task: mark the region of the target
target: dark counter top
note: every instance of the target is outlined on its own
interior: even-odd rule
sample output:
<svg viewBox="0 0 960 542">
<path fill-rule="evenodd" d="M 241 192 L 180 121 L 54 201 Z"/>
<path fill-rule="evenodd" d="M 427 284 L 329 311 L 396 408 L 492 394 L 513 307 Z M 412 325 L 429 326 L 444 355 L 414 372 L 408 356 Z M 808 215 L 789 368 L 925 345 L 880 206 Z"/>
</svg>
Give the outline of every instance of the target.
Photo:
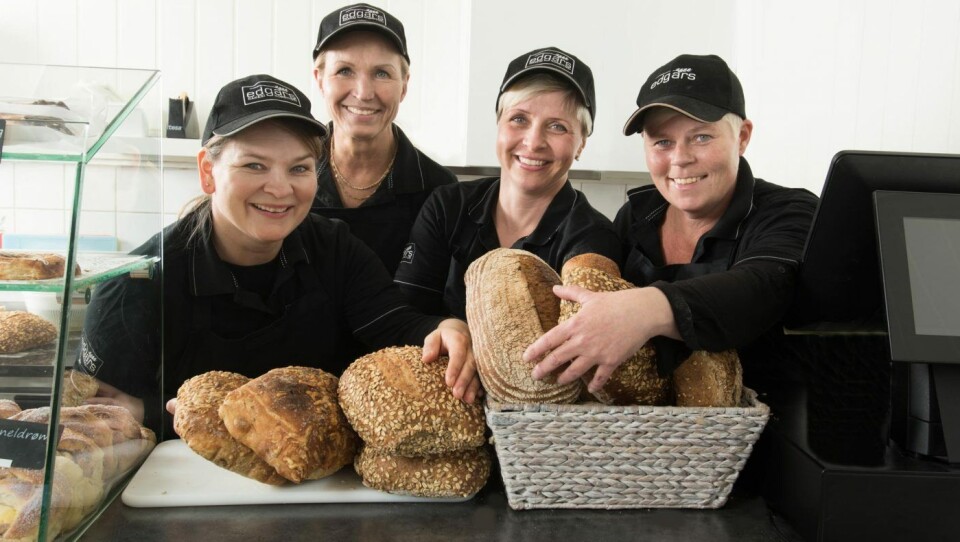
<svg viewBox="0 0 960 542">
<path fill-rule="evenodd" d="M 134 508 L 126 506 L 117 498 L 83 535 L 82 540 L 207 542 L 250 540 L 390 541 L 431 542 L 469 541 L 540 542 L 583 541 L 587 542 L 647 540 L 660 542 L 681 541 L 781 541 L 796 542 L 802 540 L 782 518 L 770 512 L 761 497 L 734 493 L 723 508 L 707 510 L 677 509 L 600 510 L 560 509 L 515 511 L 509 508 L 501 482 L 492 478 L 487 487 L 471 500 L 460 503 L 291 504 L 285 505 L 162 508 Z"/>
</svg>

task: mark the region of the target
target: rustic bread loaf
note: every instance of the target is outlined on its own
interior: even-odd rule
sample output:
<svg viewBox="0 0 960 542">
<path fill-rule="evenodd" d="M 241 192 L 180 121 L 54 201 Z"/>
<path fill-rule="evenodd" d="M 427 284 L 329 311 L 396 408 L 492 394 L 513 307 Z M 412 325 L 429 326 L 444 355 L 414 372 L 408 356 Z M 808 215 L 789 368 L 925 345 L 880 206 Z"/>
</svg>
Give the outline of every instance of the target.
<svg viewBox="0 0 960 542">
<path fill-rule="evenodd" d="M 15 251 L 0 251 L 0 280 L 42 280 L 63 277 L 65 268 L 65 259 L 62 255 L 51 253 L 25 252 Z M 75 266 L 75 275 L 80 273 L 80 266 Z"/>
<path fill-rule="evenodd" d="M 102 450 L 104 457 L 103 478 L 109 478 L 118 472 L 118 458 L 114 455 L 113 444 L 113 435 L 108 425 L 88 411 L 76 408 L 62 408 L 60 412 L 60 423 L 92 440 Z M 11 417 L 10 419 L 38 423 L 48 423 L 50 416 L 50 407 L 39 407 L 32 409 L 27 409 Z"/>
<path fill-rule="evenodd" d="M 1 311 L 0 316 L 0 354 L 7 354 L 16 353 L 34 348 L 52 342 L 57 336 L 57 331 L 54 325 L 42 318 L 32 313 L 21 311 Z"/>
<path fill-rule="evenodd" d="M 83 405 L 86 400 L 95 396 L 99 388 L 99 383 L 95 378 L 86 374 L 70 369 L 66 369 L 63 374 L 63 380 L 61 390 L 61 407 L 74 407 Z"/>
<path fill-rule="evenodd" d="M 227 394 L 250 380 L 244 375 L 223 371 L 212 371 L 191 378 L 183 383 L 177 392 L 177 406 L 174 418 L 174 430 L 194 452 L 219 466 L 255 480 L 272 485 L 282 485 L 287 481 L 249 448 L 240 443 L 229 434 L 218 413 L 219 408 Z"/>
<path fill-rule="evenodd" d="M 4 419 L 8 418 L 21 411 L 20 407 L 15 401 L 7 399 L 0 399 L 0 419 Z"/>
<path fill-rule="evenodd" d="M 671 379 L 658 376 L 655 351 L 649 342 L 619 366 L 601 390 L 590 395 L 602 403 L 616 405 L 665 405 L 672 399 Z M 596 292 L 611 292 L 629 289 L 635 287 L 630 283 L 622 279 L 619 268 L 615 262 L 604 256 L 596 254 L 583 254 L 572 258 L 565 263 L 562 269 L 562 280 L 564 285 L 575 285 Z M 579 311 L 581 304 L 566 300 L 560 300 L 560 322 L 567 320 Z M 581 377 L 584 384 L 589 384 L 595 373 L 595 369 L 591 369 Z"/>
<path fill-rule="evenodd" d="M 472 337 L 478 372 L 483 386 L 489 397 L 499 402 L 516 403 L 571 403 L 577 401 L 582 385 L 579 380 L 560 386 L 553 375 L 539 381 L 532 378 L 532 370 L 538 360 L 528 363 L 522 360 L 523 351 L 544 333 L 556 326 L 560 311 L 559 300 L 552 292 L 552 287 L 561 283 L 556 272 L 534 254 L 521 250 L 500 248 L 489 252 L 472 263 L 466 273 L 466 314 Z"/>
<path fill-rule="evenodd" d="M 43 469 L 0 468 L 0 537 L 4 540 L 30 541 L 37 540 L 40 520 L 44 477 Z M 60 457 L 55 463 L 53 480 L 46 524 L 48 536 L 51 540 L 61 533 L 72 529 L 83 516 L 82 510 L 89 484 L 84 482 L 81 469 L 68 458 Z"/>
<path fill-rule="evenodd" d="M 297 483 L 330 475 L 353 461 L 358 444 L 358 438 L 346 420 L 337 400 L 337 377 L 319 369 L 304 367 L 286 367 L 271 370 L 228 393 L 219 409 L 219 413 L 229 434 L 249 448 L 287 480 Z"/>
<path fill-rule="evenodd" d="M 728 407 L 740 406 L 742 392 L 742 370 L 737 351 L 733 349 L 716 353 L 697 350 L 674 371 L 673 378 L 677 406 L 695 406 Z"/>
<path fill-rule="evenodd" d="M 418 457 L 404 457 L 364 445 L 355 461 L 354 466 L 366 486 L 391 493 L 424 497 L 468 497 L 477 493 L 487 482 L 491 467 L 491 458 L 485 446 L 458 451 Z"/>
<path fill-rule="evenodd" d="M 482 407 L 478 404 L 467 404 L 455 398 L 443 380 L 448 360 L 445 356 L 432 363 L 422 362 L 422 349 L 418 347 L 385 348 L 358 359 L 343 373 L 339 385 L 339 400 L 347 419 L 365 443 L 384 451 L 406 456 L 441 453 L 477 447 L 484 443 L 485 422 Z"/>
</svg>

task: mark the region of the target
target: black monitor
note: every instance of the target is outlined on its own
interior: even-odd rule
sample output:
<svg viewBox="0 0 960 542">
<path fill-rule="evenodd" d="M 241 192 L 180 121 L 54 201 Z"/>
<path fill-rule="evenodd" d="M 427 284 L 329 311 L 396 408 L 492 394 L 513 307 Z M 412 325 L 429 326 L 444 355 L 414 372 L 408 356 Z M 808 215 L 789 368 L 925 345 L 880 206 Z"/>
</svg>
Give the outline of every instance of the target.
<svg viewBox="0 0 960 542">
<path fill-rule="evenodd" d="M 960 155 L 859 151 L 840 151 L 832 160 L 802 256 L 795 303 L 785 321 L 789 328 L 819 322 L 872 322 L 881 330 L 883 323 L 883 297 L 874 223 L 873 192 L 878 190 L 919 192 L 960 193 Z"/>
</svg>

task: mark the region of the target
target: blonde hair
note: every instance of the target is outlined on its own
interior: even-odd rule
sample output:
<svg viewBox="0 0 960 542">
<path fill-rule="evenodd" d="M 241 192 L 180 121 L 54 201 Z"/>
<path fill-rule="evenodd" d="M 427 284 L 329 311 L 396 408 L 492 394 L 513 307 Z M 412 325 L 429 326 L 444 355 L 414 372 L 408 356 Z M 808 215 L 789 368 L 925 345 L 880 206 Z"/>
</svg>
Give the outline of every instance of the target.
<svg viewBox="0 0 960 542">
<path fill-rule="evenodd" d="M 208 243 L 213 227 L 212 198 L 211 194 L 203 194 L 188 201 L 181 210 L 180 217 L 188 233 L 186 245 L 197 243 Z M 292 117 L 279 117 L 264 120 L 257 124 L 271 124 L 277 129 L 284 130 L 293 135 L 304 144 L 315 157 L 315 170 L 323 159 L 326 151 L 325 140 L 319 134 L 316 127 Z M 242 130 L 229 136 L 213 135 L 204 146 L 207 157 L 214 163 L 218 160 L 226 143 L 244 131 Z"/>
<path fill-rule="evenodd" d="M 524 78 L 510 86 L 499 98 L 496 111 L 496 118 L 499 123 L 503 111 L 532 98 L 552 92 L 562 92 L 564 96 L 564 106 L 573 111 L 581 126 L 582 134 L 585 139 L 592 133 L 593 124 L 589 110 L 583 102 L 579 92 L 560 80 L 547 74 L 538 73 Z"/>
</svg>

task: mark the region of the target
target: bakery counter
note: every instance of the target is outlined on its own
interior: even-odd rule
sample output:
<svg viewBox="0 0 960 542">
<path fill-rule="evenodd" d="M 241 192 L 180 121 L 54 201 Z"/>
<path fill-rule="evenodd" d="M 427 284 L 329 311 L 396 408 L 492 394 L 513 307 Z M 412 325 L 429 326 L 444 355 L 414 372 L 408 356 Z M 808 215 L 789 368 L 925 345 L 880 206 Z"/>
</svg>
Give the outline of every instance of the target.
<svg viewBox="0 0 960 542">
<path fill-rule="evenodd" d="M 780 516 L 771 514 L 761 497 L 735 492 L 723 508 L 713 510 L 665 509 L 643 510 L 604 510 L 560 509 L 515 511 L 509 508 L 502 484 L 497 478 L 493 478 L 474 499 L 460 503 L 396 503 L 306 504 L 164 508 L 134 508 L 124 505 L 118 498 L 88 530 L 81 540 L 208 542 L 245 540 L 281 540 L 288 542 L 300 540 L 363 541 L 503 541 L 556 542 L 572 539 L 593 542 L 640 540 L 673 541 L 801 541 L 799 537 Z"/>
</svg>

